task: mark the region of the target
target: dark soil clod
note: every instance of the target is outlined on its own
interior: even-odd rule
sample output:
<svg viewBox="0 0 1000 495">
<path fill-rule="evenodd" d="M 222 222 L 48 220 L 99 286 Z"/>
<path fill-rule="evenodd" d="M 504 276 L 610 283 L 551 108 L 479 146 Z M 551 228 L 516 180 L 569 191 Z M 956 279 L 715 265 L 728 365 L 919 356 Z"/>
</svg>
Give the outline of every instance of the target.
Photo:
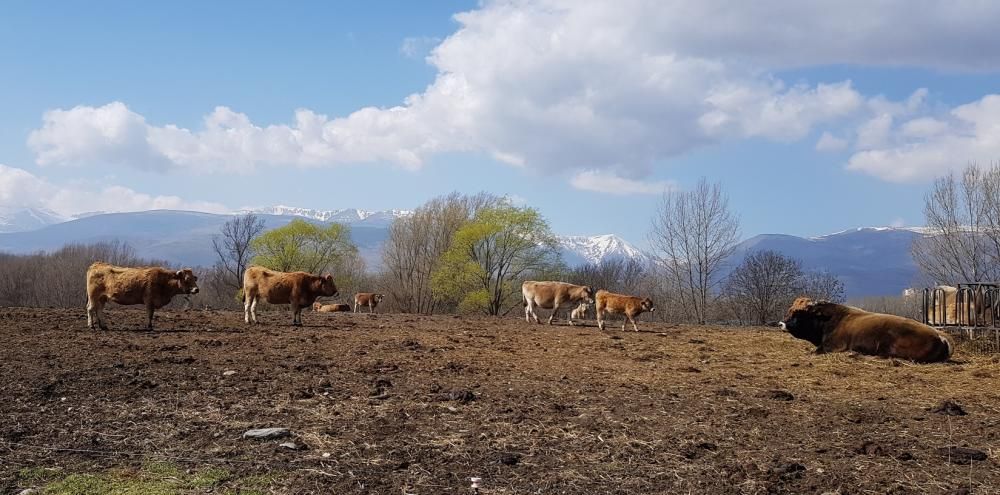
<svg viewBox="0 0 1000 495">
<path fill-rule="evenodd" d="M 930 409 L 930 412 L 951 416 L 965 416 L 967 414 L 960 404 L 950 400 L 946 400 L 934 408 Z"/>
</svg>

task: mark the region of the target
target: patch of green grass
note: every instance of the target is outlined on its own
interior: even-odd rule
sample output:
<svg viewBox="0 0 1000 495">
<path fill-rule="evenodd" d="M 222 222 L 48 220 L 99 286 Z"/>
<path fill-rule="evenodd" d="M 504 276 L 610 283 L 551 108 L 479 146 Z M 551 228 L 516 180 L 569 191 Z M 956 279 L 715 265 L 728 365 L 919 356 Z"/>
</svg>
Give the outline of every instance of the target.
<svg viewBox="0 0 1000 495">
<path fill-rule="evenodd" d="M 189 480 L 190 486 L 194 488 L 208 488 L 216 486 L 228 480 L 231 476 L 230 472 L 224 469 L 218 468 L 208 468 L 193 474 Z"/>
<path fill-rule="evenodd" d="M 53 478 L 60 473 L 60 468 L 30 467 L 26 467 L 18 470 L 18 479 L 22 481 L 31 482 L 37 482 Z"/>
<path fill-rule="evenodd" d="M 245 477 L 238 480 L 233 488 L 225 491 L 222 495 L 265 495 L 271 492 L 269 488 L 277 482 L 278 478 L 274 474 L 268 473 L 269 474 L 256 475 Z"/>
<path fill-rule="evenodd" d="M 101 473 L 73 474 L 44 485 L 44 493 L 54 495 L 169 495 L 216 487 L 232 477 L 226 469 L 213 467 L 205 468 L 189 474 L 176 465 L 168 462 L 149 462 L 138 470 L 111 470 Z"/>
</svg>

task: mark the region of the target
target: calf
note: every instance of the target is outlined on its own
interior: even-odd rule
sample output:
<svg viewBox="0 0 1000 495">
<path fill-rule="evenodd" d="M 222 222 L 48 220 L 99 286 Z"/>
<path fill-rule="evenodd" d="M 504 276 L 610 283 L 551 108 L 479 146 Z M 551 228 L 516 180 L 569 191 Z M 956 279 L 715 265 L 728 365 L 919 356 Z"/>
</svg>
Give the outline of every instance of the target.
<svg viewBox="0 0 1000 495">
<path fill-rule="evenodd" d="M 350 305 L 346 304 L 334 304 L 324 305 L 318 301 L 313 304 L 313 311 L 320 312 L 347 312 L 351 311 Z"/>
<path fill-rule="evenodd" d="M 311 306 L 318 297 L 335 297 L 338 293 L 332 275 L 318 276 L 303 272 L 280 272 L 257 266 L 251 266 L 245 271 L 243 285 L 246 323 L 258 323 L 256 312 L 257 303 L 261 298 L 269 304 L 290 304 L 292 312 L 292 326 L 302 326 L 301 317 L 301 310 Z"/>
<path fill-rule="evenodd" d="M 366 307 L 370 309 L 370 313 L 374 313 L 376 306 L 381 302 L 384 297 L 384 294 L 374 293 L 356 293 L 354 300 L 354 311 L 355 313 L 359 312 L 361 308 Z"/>
<path fill-rule="evenodd" d="M 540 322 L 534 308 L 553 309 L 547 324 L 551 325 L 560 308 L 578 307 L 581 303 L 594 303 L 594 288 L 561 282 L 547 281 L 524 281 L 522 285 L 523 303 L 525 307 L 525 318 L 529 323 L 533 317 L 536 324 Z M 570 312 L 569 317 L 569 324 L 573 325 L 574 314 Z"/>
<path fill-rule="evenodd" d="M 570 315 L 572 319 L 585 319 L 590 306 L 591 305 L 585 302 L 580 304 L 577 308 L 573 309 Z"/>
<path fill-rule="evenodd" d="M 170 303 L 173 297 L 178 294 L 194 294 L 198 293 L 197 278 L 189 268 L 175 271 L 157 267 L 131 268 L 115 266 L 101 262 L 95 262 L 89 268 L 86 274 L 88 327 L 92 329 L 96 326 L 105 331 L 107 327 L 103 311 L 104 305 L 109 301 L 124 305 L 144 304 L 147 311 L 147 329 L 152 331 L 154 311 Z"/>
<path fill-rule="evenodd" d="M 801 296 L 792 304 L 780 326 L 794 337 L 808 341 L 816 346 L 816 353 L 852 351 L 864 354 L 905 359 L 923 363 L 945 361 L 952 355 L 952 344 L 945 336 L 931 327 L 910 319 L 892 315 L 868 312 L 857 308 L 824 301 L 815 301 Z"/>
<path fill-rule="evenodd" d="M 634 331 L 639 332 L 634 318 L 644 312 L 654 312 L 655 308 L 651 299 L 612 293 L 605 290 L 599 290 L 596 295 L 596 300 L 595 309 L 599 328 L 603 331 L 605 327 L 604 322 L 604 314 L 621 314 L 625 316 L 622 325 L 622 331 L 625 331 L 626 322 L 631 322 L 633 326 Z"/>
</svg>

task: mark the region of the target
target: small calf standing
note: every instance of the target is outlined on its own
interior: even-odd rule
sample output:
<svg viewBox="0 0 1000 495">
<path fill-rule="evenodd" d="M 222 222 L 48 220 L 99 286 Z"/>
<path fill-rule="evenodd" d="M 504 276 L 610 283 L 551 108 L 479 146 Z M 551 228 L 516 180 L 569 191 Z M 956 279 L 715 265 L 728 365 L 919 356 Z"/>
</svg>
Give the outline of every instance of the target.
<svg viewBox="0 0 1000 495">
<path fill-rule="evenodd" d="M 108 300 L 123 305 L 144 304 L 147 310 L 147 329 L 152 331 L 154 311 L 170 303 L 173 297 L 178 294 L 198 294 L 197 278 L 189 268 L 175 271 L 157 267 L 139 268 L 120 267 L 101 262 L 95 262 L 89 268 L 86 274 L 88 327 L 92 329 L 97 325 L 103 330 L 107 330 L 103 309 Z"/>
<path fill-rule="evenodd" d="M 351 307 L 347 304 L 339 304 L 341 303 L 325 305 L 319 302 L 315 302 L 313 305 L 313 311 L 320 312 L 351 312 Z"/>
<path fill-rule="evenodd" d="M 385 296 L 383 294 L 375 293 L 356 293 L 354 301 L 354 311 L 355 313 L 359 312 L 362 307 L 369 307 L 370 313 L 374 313 L 375 309 Z"/>
<path fill-rule="evenodd" d="M 571 319 L 585 319 L 590 306 L 589 303 L 583 302 L 576 308 L 571 312 Z"/>
<path fill-rule="evenodd" d="M 600 290 L 596 292 L 595 301 L 596 316 L 600 330 L 604 331 L 604 316 L 606 313 L 613 314 L 620 314 L 624 315 L 626 319 L 622 322 L 622 331 L 625 331 L 626 321 L 631 322 L 635 331 L 639 332 L 634 318 L 644 312 L 654 312 L 655 308 L 651 299 L 612 293 L 604 290 Z"/>
</svg>

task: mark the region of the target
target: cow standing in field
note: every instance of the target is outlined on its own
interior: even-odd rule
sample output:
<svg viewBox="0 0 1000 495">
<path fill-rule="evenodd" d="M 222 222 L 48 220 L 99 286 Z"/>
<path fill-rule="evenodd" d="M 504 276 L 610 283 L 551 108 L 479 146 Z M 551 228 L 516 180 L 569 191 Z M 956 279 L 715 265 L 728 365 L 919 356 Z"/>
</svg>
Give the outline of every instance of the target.
<svg viewBox="0 0 1000 495">
<path fill-rule="evenodd" d="M 800 297 L 792 304 L 780 326 L 794 337 L 808 341 L 816 346 L 816 353 L 853 351 L 864 354 L 905 359 L 917 362 L 935 362 L 946 361 L 952 355 L 952 344 L 945 336 L 931 327 L 910 319 L 892 315 L 868 312 L 858 308 Z"/>
<path fill-rule="evenodd" d="M 243 285 L 246 323 L 258 323 L 256 309 L 259 298 L 270 304 L 290 304 L 293 317 L 292 326 L 302 326 L 301 309 L 310 307 L 318 297 L 335 297 L 338 293 L 332 275 L 318 276 L 303 272 L 280 272 L 257 266 L 251 266 L 245 272 Z"/>
<path fill-rule="evenodd" d="M 351 312 L 351 306 L 347 304 L 340 304 L 342 303 L 324 305 L 318 301 L 313 304 L 313 311 L 320 312 Z"/>
<path fill-rule="evenodd" d="M 613 293 L 605 290 L 599 290 L 596 295 L 595 310 L 599 329 L 603 331 L 605 327 L 604 322 L 604 316 L 607 314 L 619 314 L 624 315 L 622 326 L 622 331 L 625 331 L 626 323 L 631 321 L 634 331 L 639 332 L 634 318 L 644 312 L 654 312 L 655 308 L 651 299 Z"/>
<path fill-rule="evenodd" d="M 354 300 L 354 311 L 355 313 L 359 312 L 361 308 L 368 307 L 370 313 L 374 313 L 375 309 L 385 296 L 383 294 L 373 293 L 356 293 Z"/>
<path fill-rule="evenodd" d="M 175 271 L 157 267 L 132 268 L 115 266 L 101 262 L 95 262 L 89 268 L 86 274 L 87 293 L 88 299 L 87 305 L 88 327 L 92 329 L 97 325 L 101 330 L 107 330 L 103 309 L 105 304 L 110 301 L 123 305 L 145 304 L 148 320 L 147 329 L 152 331 L 154 311 L 170 303 L 173 297 L 178 294 L 194 294 L 198 293 L 197 278 L 191 269 L 184 269 Z"/>
<path fill-rule="evenodd" d="M 581 303 L 594 303 L 594 291 L 591 287 L 575 285 L 563 282 L 541 281 L 524 281 L 522 285 L 523 303 L 525 307 L 525 318 L 529 323 L 533 317 L 535 323 L 539 323 L 539 319 L 535 311 L 536 308 L 549 309 L 553 310 L 547 323 L 551 325 L 560 308 L 578 307 Z M 574 314 L 569 313 L 569 324 L 573 325 Z"/>
</svg>

